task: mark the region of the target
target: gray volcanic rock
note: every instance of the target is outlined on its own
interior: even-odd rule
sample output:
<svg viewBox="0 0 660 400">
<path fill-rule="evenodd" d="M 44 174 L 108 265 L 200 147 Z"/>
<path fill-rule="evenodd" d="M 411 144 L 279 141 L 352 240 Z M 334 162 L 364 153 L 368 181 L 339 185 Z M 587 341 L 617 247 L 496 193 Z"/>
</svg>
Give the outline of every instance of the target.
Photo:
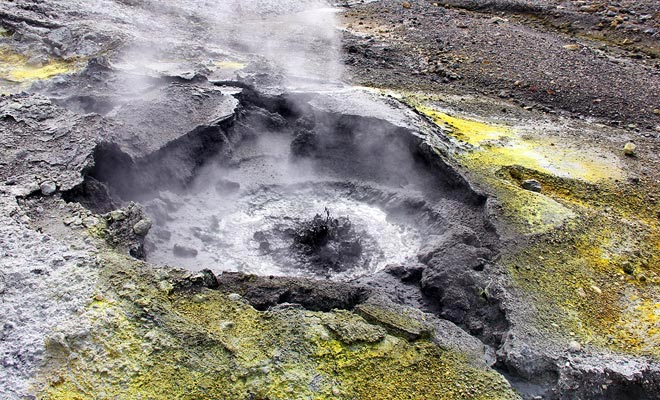
<svg viewBox="0 0 660 400">
<path fill-rule="evenodd" d="M 660 394 L 660 368 L 655 358 L 615 352 L 557 325 L 538 318 L 536 293 L 524 293 L 498 252 L 521 248 L 529 238 L 513 231 L 505 240 L 493 227 L 502 210 L 473 182 L 484 182 L 460 167 L 455 155 L 467 151 L 415 103 L 428 95 L 443 108 L 479 115 L 484 108 L 500 115 L 512 114 L 557 130 L 571 130 L 549 115 L 563 112 L 590 122 L 596 116 L 609 125 L 626 125 L 628 137 L 613 129 L 579 130 L 584 145 L 598 142 L 606 135 L 641 144 L 637 150 L 651 171 L 636 178 L 637 185 L 653 179 L 658 119 L 657 2 L 558 2 L 450 0 L 443 2 L 343 1 L 349 25 L 340 35 L 332 21 L 335 12 L 319 1 L 200 2 L 195 0 L 163 1 L 14 0 L 0 3 L 0 50 L 25 56 L 25 68 L 41 68 L 53 61 L 76 64 L 68 73 L 9 87 L 23 93 L 0 97 L 0 357 L 0 392 L 9 399 L 32 398 L 42 388 L 77 383 L 78 373 L 120 387 L 159 374 L 150 362 L 176 347 L 176 357 L 163 356 L 167 367 L 185 368 L 214 354 L 241 354 L 240 368 L 229 362 L 231 382 L 267 382 L 272 371 L 281 372 L 279 347 L 272 343 L 263 354 L 261 327 L 283 322 L 287 329 L 314 359 L 333 356 L 328 375 L 303 382 L 311 393 L 324 384 L 336 398 L 344 395 L 335 372 L 352 360 L 344 351 L 357 346 L 411 345 L 392 376 L 427 371 L 416 352 L 427 343 L 458 352 L 481 371 L 498 367 L 503 397 L 513 397 L 502 376 L 509 378 L 525 398 L 650 399 Z M 271 190 L 277 178 L 289 184 L 289 174 L 270 167 L 267 160 L 287 160 L 290 150 L 303 179 L 310 170 L 324 170 L 323 182 L 306 190 L 341 189 L 341 196 L 384 213 L 373 216 L 423 236 L 406 259 L 348 281 L 252 275 L 221 271 L 228 259 L 204 257 L 213 250 L 222 235 L 227 221 L 212 213 L 231 200 L 214 198 L 201 211 L 190 188 L 198 177 L 213 195 L 239 196 L 257 186 Z M 203 270 L 197 274 L 143 262 L 151 236 L 168 243 L 168 251 Z M 164 229 L 174 212 L 192 204 L 191 215 L 208 213 L 201 228 Z M 258 331 L 231 332 L 241 321 L 227 321 L 214 305 L 252 315 Z M 522 183 L 536 197 L 551 196 L 555 189 L 547 173 Z M 622 282 L 640 283 L 655 266 L 622 263 Z M 383 90 L 347 87 L 341 83 L 341 36 L 353 81 Z M 127 344 L 107 365 L 97 366 L 109 353 L 108 337 Z M 472 394 L 468 374 L 460 372 L 454 396 Z M 257 231 L 249 245 L 259 246 L 264 255 L 272 249 L 267 236 Z M 244 163 L 255 182 L 224 176 Z M 356 236 L 350 234 L 340 250 L 359 255 Z M 618 295 L 600 284 L 591 291 L 610 300 Z M 411 389 L 398 385 L 387 394 L 406 397 Z M 640 161 L 621 154 L 621 142 L 616 151 L 629 168 Z M 292 135 L 292 141 L 262 141 L 264 131 L 279 139 Z M 658 198 L 644 192 L 645 207 L 655 207 Z M 523 267 L 545 269 L 542 256 Z M 1 70 L 15 61 L 0 52 Z M 248 203 L 249 214 L 269 201 Z M 277 397 L 248 391 L 244 398 Z M 209 370 L 199 367 L 192 376 L 209 376 Z M 155 226 L 138 203 L 145 203 Z M 271 191 L 271 200 L 288 193 Z M 478 97 L 482 91 L 501 98 Z M 134 365 L 150 365 L 136 372 Z"/>
<path fill-rule="evenodd" d="M 23 94 L 0 98 L 0 129 L 3 133 L 0 137 L 0 180 L 13 182 L 21 194 L 39 190 L 39 184 L 46 178 L 56 183 L 60 190 L 68 190 L 82 182 L 81 171 L 92 163 L 91 157 L 97 138 L 103 137 L 107 124 L 97 115 L 78 115 L 68 111 L 52 103 L 49 99 L 39 95 Z M 41 178 L 34 182 L 34 176 Z"/>
<path fill-rule="evenodd" d="M 77 336 L 83 339 L 89 332 L 88 323 L 79 316 L 94 293 L 97 284 L 95 246 L 81 239 L 53 232 L 40 232 L 34 229 L 33 221 L 17 203 L 15 197 L 7 194 L 8 187 L 0 184 L 0 246 L 2 253 L 0 257 L 0 301 L 2 305 L 0 317 L 0 358 L 2 365 L 0 369 L 0 390 L 4 399 L 23 399 L 30 391 L 29 384 L 43 360 L 46 350 L 46 338 L 65 332 L 71 338 Z"/>
<path fill-rule="evenodd" d="M 162 148 L 168 143 L 196 130 L 209 126 L 215 126 L 228 119 L 233 117 L 238 106 L 238 101 L 234 96 L 224 94 L 225 89 L 207 85 L 183 85 L 174 83 L 150 90 L 133 99 L 125 99 L 106 117 L 117 124 L 117 128 L 113 133 L 113 140 L 120 145 L 120 149 L 136 159 L 146 156 Z"/>
<path fill-rule="evenodd" d="M 144 239 L 151 226 L 151 222 L 144 214 L 141 206 L 135 203 L 129 203 L 126 207 L 111 212 L 103 216 L 106 222 L 106 226 L 107 232 L 105 236 L 106 241 L 115 248 L 121 249 L 136 258 L 140 259 L 144 259 L 145 255 L 144 248 Z"/>
</svg>

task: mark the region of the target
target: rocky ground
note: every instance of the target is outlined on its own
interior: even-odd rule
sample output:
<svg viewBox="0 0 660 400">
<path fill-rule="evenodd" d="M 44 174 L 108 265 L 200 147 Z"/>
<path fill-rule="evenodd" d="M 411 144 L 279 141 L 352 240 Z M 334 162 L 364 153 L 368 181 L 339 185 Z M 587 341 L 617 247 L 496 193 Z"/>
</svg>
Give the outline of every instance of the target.
<svg viewBox="0 0 660 400">
<path fill-rule="evenodd" d="M 399 1 L 384 1 L 348 8 L 344 16 L 347 27 L 345 40 L 346 62 L 355 82 L 371 86 L 435 91 L 442 87 L 443 92 L 466 93 L 474 92 L 503 98 L 522 106 L 535 107 L 544 112 L 569 112 L 577 116 L 599 118 L 613 125 L 624 126 L 645 136 L 658 136 L 656 127 L 660 122 L 658 88 L 659 61 L 657 52 L 658 6 L 652 2 L 620 2 L 615 5 L 594 1 L 544 1 L 540 2 L 510 1 L 477 2 L 467 1 L 444 2 L 442 8 L 433 2 L 413 2 L 410 7 L 403 7 Z"/>
<path fill-rule="evenodd" d="M 51 1 L 17 0 L 0 3 L 0 244 L 1 351 L 0 392 L 8 399 L 169 398 L 290 399 L 316 398 L 649 399 L 660 397 L 660 141 L 660 8 L 655 1 L 339 1 L 336 13 L 316 1 L 233 2 L 212 6 L 194 1 Z M 297 170 L 315 170 L 314 181 L 414 225 L 423 234 L 416 259 L 389 265 L 381 271 L 341 280 L 248 275 L 205 263 L 191 272 L 173 266 L 148 264 L 150 240 L 164 240 L 162 224 L 214 165 L 243 165 L 258 185 L 288 182 L 270 163 L 251 170 L 251 159 L 272 157 L 273 148 L 250 148 L 263 132 L 280 136 L 296 157 Z M 223 178 L 213 186 L 244 188 Z M 197 252 L 186 248 L 189 265 Z"/>
</svg>

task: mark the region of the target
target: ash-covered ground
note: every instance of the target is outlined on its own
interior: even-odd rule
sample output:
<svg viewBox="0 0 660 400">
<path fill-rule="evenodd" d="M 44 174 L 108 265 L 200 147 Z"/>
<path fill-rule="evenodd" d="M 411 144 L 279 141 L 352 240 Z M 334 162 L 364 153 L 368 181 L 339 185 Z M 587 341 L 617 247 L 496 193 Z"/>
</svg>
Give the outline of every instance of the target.
<svg viewBox="0 0 660 400">
<path fill-rule="evenodd" d="M 226 2 L 126 0 L 60 1 L 16 0 L 0 4 L 0 239 L 1 358 L 0 391 L 7 399 L 202 398 L 271 399 L 325 398 L 650 399 L 660 397 L 660 182 L 658 177 L 660 9 L 655 2 L 545 1 L 340 1 L 284 1 Z"/>
</svg>

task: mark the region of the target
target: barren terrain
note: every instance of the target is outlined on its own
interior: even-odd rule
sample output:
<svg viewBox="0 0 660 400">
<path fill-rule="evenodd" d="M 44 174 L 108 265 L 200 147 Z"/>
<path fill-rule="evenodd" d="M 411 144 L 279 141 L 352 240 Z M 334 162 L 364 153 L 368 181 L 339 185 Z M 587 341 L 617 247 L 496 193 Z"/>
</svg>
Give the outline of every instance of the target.
<svg viewBox="0 0 660 400">
<path fill-rule="evenodd" d="M 657 1 L 337 1 L 270 1 L 210 3 L 190 0 L 14 0 L 0 3 L 0 358 L 0 394 L 7 399 L 309 399 L 652 399 L 660 397 L 660 9 Z"/>
</svg>

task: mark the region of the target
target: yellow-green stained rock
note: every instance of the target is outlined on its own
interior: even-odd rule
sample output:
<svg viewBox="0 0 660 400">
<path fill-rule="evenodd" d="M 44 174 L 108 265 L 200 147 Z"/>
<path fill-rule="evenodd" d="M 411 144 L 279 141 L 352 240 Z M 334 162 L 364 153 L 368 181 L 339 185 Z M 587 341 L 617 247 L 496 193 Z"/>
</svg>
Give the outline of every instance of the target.
<svg viewBox="0 0 660 400">
<path fill-rule="evenodd" d="M 55 336 L 48 351 L 49 359 L 41 374 L 40 399 L 157 399 L 273 399 L 514 399 L 519 398 L 500 375 L 482 366 L 475 365 L 459 352 L 445 350 L 426 339 L 411 341 L 389 333 L 380 324 L 372 324 L 350 311 L 313 312 L 298 308 L 261 312 L 218 291 L 205 289 L 198 293 L 168 293 L 159 289 L 150 267 L 115 254 L 104 254 L 101 260 L 103 267 L 102 292 L 92 298 L 83 316 L 92 325 L 86 337 Z M 406 317 L 395 323 L 409 330 Z M 204 295 L 205 301 L 194 301 L 198 295 Z M 384 311 L 372 312 L 385 315 Z"/>
<path fill-rule="evenodd" d="M 367 303 L 358 305 L 355 309 L 355 312 L 374 324 L 379 324 L 392 333 L 398 336 L 406 338 L 410 340 L 416 340 L 422 338 L 430 338 L 432 331 L 432 327 L 421 320 L 421 316 L 415 310 L 393 305 L 387 308 L 379 305 Z"/>
<path fill-rule="evenodd" d="M 562 336 L 575 335 L 581 345 L 612 350 L 627 354 L 660 357 L 660 224 L 657 211 L 648 205 L 660 197 L 660 188 L 655 181 L 637 179 L 625 184 L 627 173 L 615 148 L 606 149 L 593 145 L 572 149 L 557 138 L 531 132 L 522 133 L 513 128 L 453 116 L 424 105 L 414 96 L 408 101 L 436 124 L 450 130 L 449 134 L 463 147 L 455 156 L 472 180 L 492 194 L 497 201 L 491 216 L 501 233 L 527 234 L 528 242 L 502 254 L 502 264 L 508 266 L 510 278 L 528 295 L 525 299 L 536 305 L 541 330 Z M 522 182 L 533 179 L 541 185 L 542 193 L 522 190 Z M 629 142 L 622 151 L 628 156 L 635 156 L 636 146 Z"/>
<path fill-rule="evenodd" d="M 604 180 L 619 179 L 625 176 L 622 167 L 617 164 L 617 158 L 591 148 L 589 152 L 579 151 L 580 147 L 568 145 L 558 138 L 553 140 L 541 130 L 537 132 L 533 130 L 505 126 L 500 124 L 483 122 L 444 113 L 427 106 L 418 104 L 413 98 L 412 103 L 419 112 L 425 115 L 435 123 L 449 129 L 451 134 L 458 142 L 469 146 L 470 150 L 459 157 L 473 169 L 480 169 L 482 173 L 490 169 L 491 173 L 502 167 L 517 165 L 540 172 L 572 179 L 578 179 L 589 182 L 599 182 Z"/>
<path fill-rule="evenodd" d="M 335 311 L 337 312 L 326 314 L 323 318 L 324 325 L 343 342 L 350 345 L 351 344 L 362 342 L 367 343 L 375 343 L 384 339 L 387 333 L 385 329 L 379 326 L 367 323 L 363 318 L 351 312 L 340 310 Z"/>
</svg>

